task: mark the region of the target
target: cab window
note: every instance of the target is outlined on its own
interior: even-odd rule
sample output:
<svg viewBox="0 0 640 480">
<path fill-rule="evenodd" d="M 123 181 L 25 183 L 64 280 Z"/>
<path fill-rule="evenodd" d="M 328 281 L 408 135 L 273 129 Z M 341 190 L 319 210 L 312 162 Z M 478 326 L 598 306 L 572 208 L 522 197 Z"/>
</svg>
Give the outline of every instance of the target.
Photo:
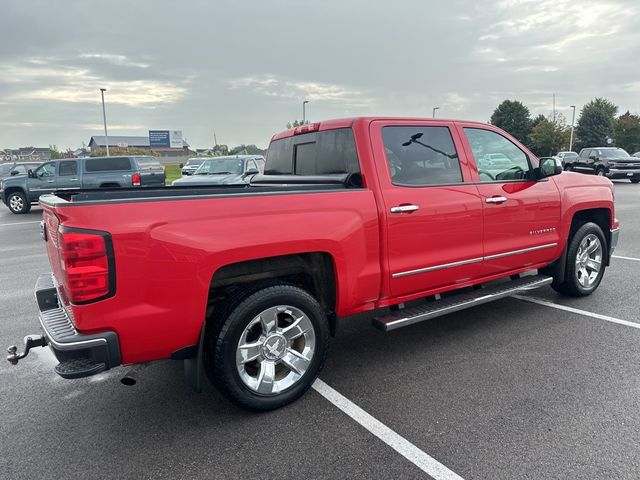
<svg viewBox="0 0 640 480">
<path fill-rule="evenodd" d="M 35 175 L 40 178 L 43 177 L 51 177 L 55 176 L 55 164 L 53 163 L 45 163 L 35 170 Z"/>
<path fill-rule="evenodd" d="M 469 142 L 478 171 L 481 182 L 508 181 L 527 180 L 531 178 L 531 170 L 527 155 L 511 141 L 499 134 L 492 131 L 476 128 L 463 128 Z"/>
<path fill-rule="evenodd" d="M 60 162 L 59 167 L 59 176 L 66 176 L 77 175 L 77 163 L 74 159 L 74 161 L 64 161 Z"/>
<path fill-rule="evenodd" d="M 463 182 L 459 159 L 449 128 L 442 126 L 388 126 L 382 128 L 382 135 L 388 164 L 392 179 L 392 184 L 400 186 L 422 186 L 454 184 Z"/>
</svg>

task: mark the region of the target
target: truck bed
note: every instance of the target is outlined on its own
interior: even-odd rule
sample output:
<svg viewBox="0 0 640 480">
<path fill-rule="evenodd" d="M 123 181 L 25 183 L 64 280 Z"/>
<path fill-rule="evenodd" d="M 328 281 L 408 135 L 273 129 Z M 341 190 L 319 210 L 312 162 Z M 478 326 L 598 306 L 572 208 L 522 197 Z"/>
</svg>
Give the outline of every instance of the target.
<svg viewBox="0 0 640 480">
<path fill-rule="evenodd" d="M 41 197 L 41 201 L 51 206 L 67 203 L 75 204 L 115 203 L 169 199 L 173 200 L 227 196 L 263 195 L 302 192 L 315 192 L 337 190 L 352 189 L 356 186 L 349 185 L 347 175 L 338 175 L 312 176 L 299 176 L 289 175 L 285 176 L 265 175 L 255 180 L 251 184 L 241 185 L 183 186 L 172 186 L 140 189 L 136 188 L 83 189 L 71 191 L 67 190 L 61 190 Z"/>
</svg>

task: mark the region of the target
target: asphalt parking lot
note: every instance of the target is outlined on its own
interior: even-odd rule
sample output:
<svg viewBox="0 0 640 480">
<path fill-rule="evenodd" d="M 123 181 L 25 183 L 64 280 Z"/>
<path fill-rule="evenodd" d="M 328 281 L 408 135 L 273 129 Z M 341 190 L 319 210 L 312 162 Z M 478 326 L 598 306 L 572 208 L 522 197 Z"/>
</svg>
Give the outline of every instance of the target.
<svg viewBox="0 0 640 480">
<path fill-rule="evenodd" d="M 529 293 L 541 303 L 510 298 L 385 334 L 373 329 L 366 318 L 348 321 L 335 339 L 319 384 L 299 401 L 283 409 L 265 414 L 248 413 L 231 405 L 207 384 L 202 395 L 188 389 L 180 363 L 168 361 L 150 365 L 133 388 L 120 385 L 121 368 L 87 379 L 66 381 L 53 373 L 54 358 L 47 349 L 37 349 L 15 368 L 3 361 L 0 365 L 0 470 L 6 478 L 265 478 L 430 478 L 420 466 L 425 457 L 445 467 L 440 478 L 487 479 L 640 479 L 640 328 L 640 216 L 640 185 L 616 182 L 616 209 L 623 228 L 616 256 L 597 293 L 586 299 L 563 299 L 548 287 Z M 32 290 L 38 274 L 48 271 L 48 262 L 39 233 L 40 210 L 35 207 L 29 215 L 15 216 L 0 204 L 0 337 L 3 348 L 39 330 Z M 325 384 L 346 398 L 331 402 L 319 393 Z M 366 428 L 345 413 L 356 406 L 364 410 Z"/>
</svg>

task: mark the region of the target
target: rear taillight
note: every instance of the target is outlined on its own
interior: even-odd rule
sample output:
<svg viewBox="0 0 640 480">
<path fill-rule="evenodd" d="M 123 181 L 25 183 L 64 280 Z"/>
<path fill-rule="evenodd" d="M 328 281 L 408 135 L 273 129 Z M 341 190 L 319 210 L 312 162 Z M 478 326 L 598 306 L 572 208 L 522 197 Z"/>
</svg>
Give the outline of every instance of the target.
<svg viewBox="0 0 640 480">
<path fill-rule="evenodd" d="M 320 126 L 320 123 L 314 123 L 312 124 L 305 124 L 301 126 L 294 128 L 294 133 L 292 134 L 297 135 L 310 132 L 318 131 Z"/>
<path fill-rule="evenodd" d="M 132 182 L 133 186 L 140 186 L 141 184 L 141 177 L 140 173 L 134 173 L 132 176 Z"/>
<path fill-rule="evenodd" d="M 69 301 L 73 303 L 85 303 L 104 298 L 113 294 L 114 286 L 113 258 L 110 237 L 107 233 L 101 232 L 85 231 L 78 229 L 70 229 L 62 227 L 59 231 L 60 259 L 64 279 L 63 283 L 66 295 Z"/>
</svg>

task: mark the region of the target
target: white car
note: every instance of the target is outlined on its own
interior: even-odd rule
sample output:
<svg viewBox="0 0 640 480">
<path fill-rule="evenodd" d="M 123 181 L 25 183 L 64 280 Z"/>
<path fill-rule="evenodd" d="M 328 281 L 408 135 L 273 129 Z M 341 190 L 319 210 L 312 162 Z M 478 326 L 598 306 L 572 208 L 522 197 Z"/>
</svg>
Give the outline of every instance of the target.
<svg viewBox="0 0 640 480">
<path fill-rule="evenodd" d="M 554 158 L 558 160 L 560 165 L 564 168 L 566 164 L 570 164 L 574 162 L 575 162 L 578 157 L 578 154 L 574 152 L 570 151 L 561 151 L 556 154 Z"/>
</svg>

